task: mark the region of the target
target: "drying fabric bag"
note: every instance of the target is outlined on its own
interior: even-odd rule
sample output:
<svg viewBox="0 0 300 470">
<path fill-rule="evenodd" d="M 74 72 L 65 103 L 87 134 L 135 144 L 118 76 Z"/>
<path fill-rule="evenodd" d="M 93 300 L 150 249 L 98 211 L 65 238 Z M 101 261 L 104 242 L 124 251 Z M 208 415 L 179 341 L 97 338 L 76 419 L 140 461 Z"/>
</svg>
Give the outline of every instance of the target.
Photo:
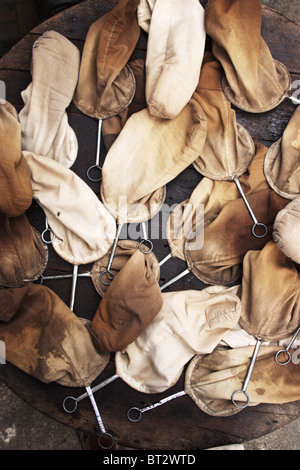
<svg viewBox="0 0 300 470">
<path fill-rule="evenodd" d="M 75 265 L 86 264 L 96 261 L 109 251 L 114 240 L 116 229 L 116 223 L 97 196 L 84 181 L 80 178 L 70 169 L 66 168 L 60 163 L 48 158 L 37 156 L 29 152 L 23 152 L 25 158 L 30 170 L 33 190 L 33 196 L 45 213 L 49 224 L 55 235 L 52 245 L 57 254 L 70 263 Z"/>
<path fill-rule="evenodd" d="M 105 119 L 119 114 L 127 108 L 134 96 L 136 84 L 134 74 L 127 63 L 138 41 L 140 33 L 136 12 L 139 0 L 120 0 L 116 6 L 108 13 L 96 20 L 89 28 L 85 41 L 80 67 L 79 78 L 73 101 L 80 111 L 89 116 L 98 119 Z"/>
<path fill-rule="evenodd" d="M 160 210 L 164 202 L 166 193 L 165 185 L 177 176 L 197 158 L 204 144 L 206 136 L 206 118 L 199 102 L 197 90 L 189 102 L 179 114 L 174 119 L 168 120 L 151 116 L 146 108 L 132 115 L 128 120 L 106 156 L 102 170 L 101 195 L 102 201 L 113 216 L 117 219 L 119 223 L 140 222 L 150 219 Z"/>
<path fill-rule="evenodd" d="M 232 349 L 224 348 L 217 348 L 212 354 L 195 356 L 189 364 L 186 372 L 184 389 L 202 411 L 211 416 L 225 417 L 239 413 L 242 409 L 235 406 L 231 400 L 232 393 L 242 389 L 253 351 L 253 346 Z M 261 345 L 257 359 L 247 389 L 247 393 L 251 398 L 249 406 L 255 406 L 261 403 L 280 404 L 296 401 L 300 399 L 300 366 L 292 362 L 283 367 L 276 363 L 274 356 L 279 349 L 278 346 L 265 346 Z M 244 394 L 240 394 L 239 400 L 246 400 Z"/>
<path fill-rule="evenodd" d="M 224 93 L 235 106 L 245 111 L 253 113 L 259 113 L 271 110 L 287 98 L 291 85 L 291 79 L 287 68 L 281 63 L 273 58 L 268 46 L 261 36 L 262 9 L 260 0 L 210 0 L 205 10 L 205 26 L 207 34 L 212 40 L 212 53 L 221 64 L 224 71 L 223 82 Z"/>
<path fill-rule="evenodd" d="M 8 102 L 0 103 L 0 176 L 1 188 L 0 213 L 8 217 L 17 217 L 22 215 L 31 206 L 33 194 L 29 169 L 21 151 L 21 127 L 18 118 L 17 110 Z"/>
<path fill-rule="evenodd" d="M 90 332 L 94 344 L 97 350 L 101 352 L 110 351 L 115 352 L 123 349 L 137 338 L 153 320 L 160 310 L 162 305 L 162 296 L 157 279 L 153 274 L 148 256 L 137 249 L 116 276 L 103 297 L 93 318 Z"/>
<path fill-rule="evenodd" d="M 236 287 L 230 288 L 219 286 L 211 286 L 201 291 L 193 290 L 163 293 L 163 304 L 160 311 L 145 330 L 140 334 L 138 338 L 123 350 L 116 353 L 115 359 L 116 367 L 116 372 L 125 382 L 138 391 L 145 393 L 159 393 L 169 388 L 177 382 L 183 371 L 184 367 L 195 354 L 208 354 L 212 352 L 226 333 L 238 322 L 241 312 L 241 306 Z"/>
<path fill-rule="evenodd" d="M 61 385 L 71 387 L 78 387 L 89 386 L 94 379 L 102 372 L 109 360 L 109 353 L 100 354 L 94 349 L 88 329 L 70 309 L 64 303 L 56 294 L 45 286 L 28 283 L 23 287 L 0 290 L 0 338 L 6 345 L 6 359 L 11 363 L 28 374 L 45 383 L 56 382 Z"/>
<path fill-rule="evenodd" d="M 193 235 L 196 231 L 197 224 L 201 223 L 201 216 L 206 221 L 210 221 L 214 220 L 227 203 L 241 197 L 236 185 L 229 181 L 218 180 L 214 180 L 208 177 L 203 177 L 191 194 L 190 198 L 177 205 L 171 213 L 166 226 L 166 233 L 169 246 L 173 257 L 177 257 L 181 259 L 185 260 L 185 256 L 184 249 L 187 236 L 192 240 Z M 238 178 L 245 196 L 261 190 L 268 187 L 263 172 L 263 166 L 266 149 L 262 144 L 255 143 L 255 155 L 249 164 L 248 169 Z"/>
<path fill-rule="evenodd" d="M 263 340 L 280 340 L 290 335 L 295 332 L 300 324 L 300 275 L 293 262 L 284 255 L 272 240 L 261 250 L 251 250 L 245 256 L 243 263 L 243 272 L 241 296 L 242 308 L 242 312 L 240 320 L 240 325 L 250 334 Z"/>
<path fill-rule="evenodd" d="M 115 254 L 111 266 L 110 271 L 114 277 L 118 274 L 135 252 L 139 249 L 145 252 L 147 265 L 155 278 L 159 281 L 160 275 L 160 270 L 159 263 L 153 251 L 149 252 L 149 248 L 144 244 L 134 240 L 126 239 L 122 240 L 119 240 L 117 244 Z M 103 297 L 107 290 L 108 286 L 107 286 L 101 282 L 100 277 L 103 272 L 106 271 L 109 261 L 110 253 L 108 253 L 95 262 L 92 268 L 92 281 L 97 292 Z"/>
<path fill-rule="evenodd" d="M 269 184 L 276 193 L 283 197 L 291 200 L 300 195 L 300 106 L 298 106 L 291 117 L 285 129 L 281 138 L 271 145 L 265 157 L 264 169 L 266 178 Z"/>
<path fill-rule="evenodd" d="M 67 109 L 73 98 L 78 78 L 80 61 L 80 54 L 78 49 L 73 43 L 56 31 L 47 31 L 33 44 L 31 69 L 32 81 L 22 93 L 24 106 L 19 115 L 22 131 L 22 149 L 39 155 L 48 157 L 60 162 L 67 167 L 71 167 L 76 159 L 78 151 L 78 144 L 76 135 L 68 120 Z"/>
<path fill-rule="evenodd" d="M 300 242 L 300 195 L 287 204 L 276 216 L 273 227 L 273 240 L 279 248 L 285 255 L 296 263 L 300 264 L 300 248 L 299 250 Z"/>
<path fill-rule="evenodd" d="M 204 52 L 206 37 L 204 22 L 204 10 L 198 0 L 187 0 L 183 2 L 179 0 L 141 0 L 138 5 L 137 16 L 139 25 L 148 35 L 148 42 L 146 62 L 146 96 L 147 104 L 150 115 L 166 119 L 174 119 L 189 101 L 197 86 Z"/>
<path fill-rule="evenodd" d="M 48 260 L 48 251 L 47 246 L 43 244 L 40 234 L 31 226 L 26 214 L 16 217 L 8 218 L 1 214 L 0 215 L 0 286 L 7 287 L 20 287 L 24 285 L 28 282 L 37 280 L 45 270 Z"/>
</svg>

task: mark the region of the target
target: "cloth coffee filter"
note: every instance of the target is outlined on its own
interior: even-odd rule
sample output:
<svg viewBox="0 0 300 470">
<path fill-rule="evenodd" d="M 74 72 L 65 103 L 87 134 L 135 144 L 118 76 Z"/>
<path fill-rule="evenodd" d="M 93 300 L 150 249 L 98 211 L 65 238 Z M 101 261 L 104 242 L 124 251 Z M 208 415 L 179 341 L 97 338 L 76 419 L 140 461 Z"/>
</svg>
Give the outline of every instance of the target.
<svg viewBox="0 0 300 470">
<path fill-rule="evenodd" d="M 56 382 L 63 386 L 78 387 L 89 385 L 104 369 L 109 359 L 109 353 L 100 354 L 94 349 L 88 329 L 79 319 L 64 303 L 56 294 L 45 286 L 28 283 L 23 287 L 0 290 L 0 339 L 6 343 L 6 359 L 18 368 L 45 383 Z"/>
<path fill-rule="evenodd" d="M 1 188 L 0 213 L 8 217 L 17 217 L 22 215 L 31 206 L 33 194 L 29 169 L 21 151 L 21 129 L 17 112 L 13 105 L 7 102 L 0 104 L 0 176 Z"/>
<path fill-rule="evenodd" d="M 298 106 L 289 121 L 285 129 L 281 138 L 271 145 L 265 157 L 264 170 L 267 181 L 275 192 L 281 196 L 290 200 L 296 198 L 300 193 L 300 106 Z"/>
<path fill-rule="evenodd" d="M 142 393 L 159 393 L 169 388 L 177 382 L 185 366 L 195 354 L 208 354 L 213 351 L 227 331 L 233 327 L 238 322 L 241 311 L 240 298 L 236 295 L 237 287 L 229 288 L 221 286 L 211 286 L 200 291 L 196 290 L 163 293 L 163 304 L 160 311 L 145 330 L 139 336 L 136 340 L 127 346 L 124 350 L 117 352 L 115 357 L 116 373 L 129 385 Z"/>
<path fill-rule="evenodd" d="M 0 256 L 1 260 L 0 271 L 0 286 L 7 287 L 20 287 L 31 281 L 37 280 L 44 271 L 48 261 L 48 251 L 47 246 L 43 244 L 40 235 L 30 224 L 26 214 L 16 217 L 8 218 L 0 213 Z"/>
<path fill-rule="evenodd" d="M 150 258 L 139 250 L 135 250 L 123 267 L 118 273 L 104 295 L 93 318 L 90 332 L 94 344 L 97 350 L 101 352 L 110 351 L 118 351 L 123 349 L 137 338 L 153 320 L 160 310 L 163 302 L 162 296 L 156 276 L 153 273 Z"/>
<path fill-rule="evenodd" d="M 189 102 L 179 114 L 173 119 L 167 120 L 151 116 L 147 108 L 132 115 L 127 121 L 121 132 L 107 154 L 103 166 L 101 188 L 102 201 L 114 217 L 121 223 L 146 221 L 158 213 L 165 200 L 166 190 L 165 185 L 177 176 L 197 158 L 204 144 L 206 136 L 206 118 L 200 104 L 198 95 L 196 90 Z"/>
<path fill-rule="evenodd" d="M 23 154 L 30 169 L 34 198 L 45 212 L 49 224 L 55 235 L 52 245 L 57 254 L 70 263 L 74 265 L 86 264 L 96 261 L 109 251 L 114 239 L 116 228 L 115 221 L 89 186 L 70 169 L 66 168 L 60 163 L 48 158 L 37 156 L 30 152 L 23 151 Z"/>
<path fill-rule="evenodd" d="M 243 263 L 243 272 L 241 298 L 242 307 L 242 311 L 240 319 L 240 325 L 250 334 L 262 340 L 279 340 L 285 338 L 296 330 L 300 323 L 300 275 L 293 262 L 284 255 L 275 243 L 271 239 L 262 250 L 254 250 L 250 251 L 245 255 Z"/>
<path fill-rule="evenodd" d="M 139 249 L 140 243 L 134 240 L 128 240 L 120 240 L 117 245 L 115 253 L 110 270 L 114 277 L 120 271 L 135 252 Z M 100 275 L 106 270 L 109 260 L 110 254 L 105 254 L 102 258 L 98 260 L 93 264 L 92 271 L 92 281 L 97 292 L 103 297 L 107 290 L 108 286 L 104 284 L 100 281 Z M 145 254 L 145 259 L 147 266 L 150 270 L 155 278 L 159 281 L 160 273 L 160 269 L 158 261 L 153 251 L 147 252 L 148 248 L 142 244 L 141 247 Z"/>
<path fill-rule="evenodd" d="M 140 34 L 140 30 L 137 20 L 136 12 L 139 0 L 120 0 L 116 6 L 108 13 L 101 17 L 90 26 L 85 41 L 81 62 L 78 82 L 73 101 L 78 108 L 86 115 L 99 119 L 104 119 L 121 113 L 133 99 L 135 91 L 135 77 L 127 63 L 138 41 Z"/>
<path fill-rule="evenodd" d="M 78 151 L 78 144 L 76 135 L 69 123 L 66 110 L 72 101 L 78 78 L 80 62 L 80 53 L 76 46 L 58 32 L 54 31 L 47 31 L 33 44 L 31 69 L 32 81 L 29 85 L 21 94 L 24 106 L 19 115 L 22 131 L 22 150 L 30 151 L 36 154 L 52 158 L 67 167 L 71 167 L 76 159 Z"/>
<path fill-rule="evenodd" d="M 183 2 L 179 0 L 140 0 L 137 11 L 137 15 L 139 26 L 148 33 L 148 42 L 146 62 L 146 96 L 147 104 L 150 115 L 167 119 L 174 119 L 189 101 L 197 86 L 202 62 L 206 38 L 204 23 L 204 10 L 198 0 L 187 0 Z"/>
<path fill-rule="evenodd" d="M 184 390 L 191 397 L 199 408 L 208 415 L 224 417 L 233 415 L 241 411 L 241 408 L 236 407 L 231 400 L 232 391 L 241 389 L 247 372 L 253 350 L 252 346 L 233 349 L 223 348 L 217 348 L 209 355 L 196 355 L 189 364 L 186 372 Z M 263 403 L 277 404 L 293 402 L 300 399 L 300 367 L 292 361 L 283 367 L 277 364 L 274 357 L 279 348 L 275 346 L 264 346 L 260 348 L 247 390 L 251 398 L 250 407 Z M 241 400 L 245 400 L 246 398 L 241 395 Z"/>
<path fill-rule="evenodd" d="M 221 83 L 222 75 L 222 69 L 221 65 L 210 52 L 206 52 L 205 54 L 198 87 L 199 99 L 207 120 L 207 137 L 203 148 L 199 156 L 192 165 L 203 175 L 215 180 L 226 180 L 233 181 L 246 171 L 255 154 L 255 146 L 251 136 L 246 129 L 237 122 L 235 111 L 231 108 L 231 104 L 224 94 Z"/>
<path fill-rule="evenodd" d="M 224 71 L 222 82 L 224 92 L 228 99 L 237 107 L 248 112 L 259 113 L 273 109 L 288 97 L 288 92 L 291 87 L 291 79 L 287 68 L 281 63 L 273 58 L 268 46 L 261 36 L 262 9 L 260 0 L 237 0 L 233 2 L 229 0 L 210 0 L 205 10 L 205 26 L 207 34 L 212 40 L 212 52 L 221 64 Z"/>
<path fill-rule="evenodd" d="M 201 216 L 206 221 L 214 220 L 224 207 L 228 203 L 241 196 L 236 185 L 229 181 L 215 180 L 208 177 L 203 177 L 191 194 L 190 198 L 177 205 L 171 213 L 166 226 L 166 234 L 169 246 L 173 257 L 177 257 L 185 261 L 184 247 L 186 242 L 186 236 L 195 230 L 195 225 Z M 240 183 L 244 193 L 248 198 L 248 195 L 266 188 L 267 186 L 263 172 L 263 165 L 266 149 L 262 144 L 256 143 L 255 148 L 256 152 L 247 169 L 239 178 Z"/>
<path fill-rule="evenodd" d="M 289 258 L 298 264 L 300 264 L 300 195 L 286 205 L 276 216 L 273 227 L 273 240 L 282 252 Z"/>
</svg>

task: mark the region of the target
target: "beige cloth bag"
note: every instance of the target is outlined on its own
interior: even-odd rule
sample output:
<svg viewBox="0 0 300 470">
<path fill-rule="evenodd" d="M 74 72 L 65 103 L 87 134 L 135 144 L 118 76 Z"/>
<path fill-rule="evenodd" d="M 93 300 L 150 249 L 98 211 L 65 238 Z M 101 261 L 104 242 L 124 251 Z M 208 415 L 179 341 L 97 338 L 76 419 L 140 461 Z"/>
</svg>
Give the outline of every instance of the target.
<svg viewBox="0 0 300 470">
<path fill-rule="evenodd" d="M 277 214 L 273 227 L 273 240 L 279 248 L 285 255 L 296 263 L 300 264 L 300 252 L 299 248 L 300 244 L 300 195 L 290 202 Z"/>
<path fill-rule="evenodd" d="M 184 387 L 186 392 L 194 401 L 199 408 L 208 415 L 222 417 L 234 415 L 242 410 L 236 407 L 231 400 L 232 393 L 236 390 L 241 390 L 253 351 L 252 346 L 233 349 L 223 348 L 217 348 L 209 355 L 198 355 L 194 357 L 187 368 Z M 277 404 L 293 402 L 300 399 L 300 367 L 292 362 L 283 367 L 277 364 L 274 359 L 279 346 L 261 346 L 248 386 L 247 392 L 251 398 L 250 407 L 263 403 Z M 247 400 L 241 393 L 240 400 Z"/>
<path fill-rule="evenodd" d="M 43 244 L 40 235 L 30 224 L 26 214 L 16 217 L 6 217 L 0 213 L 0 286 L 7 287 L 19 287 L 23 286 L 28 282 L 37 280 L 45 270 L 48 260 L 48 251 L 47 246 Z"/>
<path fill-rule="evenodd" d="M 206 52 L 205 54 L 198 87 L 199 99 L 207 120 L 207 135 L 205 144 L 199 156 L 192 165 L 203 175 L 215 180 L 224 180 L 233 181 L 241 176 L 247 169 L 255 154 L 255 145 L 248 131 L 236 121 L 236 112 L 231 108 L 231 104 L 224 94 L 221 83 L 222 77 L 222 69 L 221 65 L 210 52 Z"/>
<path fill-rule="evenodd" d="M 259 113 L 271 110 L 288 97 L 288 92 L 291 87 L 291 80 L 288 70 L 284 65 L 273 58 L 267 45 L 261 36 L 261 0 L 239 0 L 235 1 L 227 0 L 210 0 L 205 10 L 205 26 L 207 34 L 212 40 L 212 52 L 221 64 L 224 71 L 223 84 L 224 93 L 235 106 L 248 112 Z"/>
<path fill-rule="evenodd" d="M 102 372 L 109 360 L 109 353 L 101 354 L 97 353 L 92 343 L 88 329 L 64 303 L 56 294 L 45 286 L 28 283 L 24 287 L 0 290 L 0 340 L 5 342 L 6 350 L 6 359 L 18 368 L 45 383 L 56 382 L 63 386 L 76 387 L 89 386 L 92 381 Z"/>
<path fill-rule="evenodd" d="M 85 115 L 99 119 L 105 119 L 117 115 L 127 108 L 134 96 L 135 90 L 135 78 L 131 69 L 127 64 L 140 36 L 140 29 L 137 22 L 136 12 L 139 0 L 120 0 L 116 6 L 108 13 L 101 17 L 90 26 L 84 45 L 77 88 L 74 97 L 74 103 Z"/>
<path fill-rule="evenodd" d="M 118 273 L 104 295 L 93 318 L 91 328 L 91 336 L 94 344 L 97 350 L 102 352 L 109 351 L 118 351 L 127 347 L 131 343 L 144 331 L 161 309 L 163 300 L 157 279 L 152 270 L 151 261 L 147 254 L 143 254 L 140 250 L 136 250 Z"/>
<path fill-rule="evenodd" d="M 232 328 L 238 322 L 241 311 L 240 298 L 236 295 L 237 287 L 229 288 L 212 286 L 200 291 L 193 290 L 166 293 L 162 294 L 163 298 L 162 308 L 149 325 L 139 336 L 136 340 L 127 346 L 124 350 L 117 352 L 115 358 L 116 372 L 124 381 L 137 390 L 144 393 L 159 393 L 169 388 L 177 382 L 186 364 L 195 354 L 206 353 L 211 353 L 228 330 Z"/>
<path fill-rule="evenodd" d="M 23 215 L 30 206 L 32 202 L 33 193 L 29 169 L 21 151 L 21 129 L 16 109 L 8 102 L 0 104 L 0 170 L 1 186 L 0 213 L 8 217 L 17 217 Z"/>
<path fill-rule="evenodd" d="M 167 119 L 174 119 L 189 101 L 197 86 L 203 57 L 206 37 L 204 25 L 204 10 L 198 0 L 153 0 L 141 0 L 138 5 L 137 16 L 140 27 L 148 33 L 148 41 L 146 61 L 146 96 L 147 104 L 150 115 Z"/>
<path fill-rule="evenodd" d="M 71 167 L 76 159 L 78 151 L 78 142 L 74 131 L 69 124 L 66 110 L 72 101 L 79 74 L 80 54 L 76 46 L 58 32 L 54 31 L 47 31 L 33 44 L 31 69 L 32 81 L 26 89 L 21 94 L 25 105 L 19 114 L 22 131 L 22 150 L 30 151 L 36 154 L 52 158 L 67 167 Z"/>
<path fill-rule="evenodd" d="M 101 189 L 102 201 L 113 216 L 117 219 L 118 223 L 141 222 L 152 218 L 160 209 L 164 202 L 166 191 L 165 185 L 172 180 L 195 160 L 203 147 L 206 136 L 206 118 L 199 102 L 199 97 L 196 90 L 188 104 L 184 108 L 174 119 L 167 120 L 151 116 L 147 109 L 137 112 L 128 119 L 117 139 L 111 147 L 106 157 L 103 167 Z"/>
<path fill-rule="evenodd" d="M 57 254 L 73 265 L 87 264 L 97 260 L 110 250 L 115 236 L 116 226 L 115 221 L 89 186 L 70 169 L 66 168 L 60 163 L 48 158 L 37 156 L 29 152 L 22 152 L 30 169 L 33 191 L 33 197 L 44 210 L 49 224 L 55 235 L 52 245 Z"/>
<path fill-rule="evenodd" d="M 288 199 L 293 199 L 300 195 L 300 106 L 298 106 L 290 119 L 286 128 L 283 133 L 282 137 L 269 148 L 265 158 L 264 170 L 267 181 L 274 191 L 281 196 Z"/>
</svg>

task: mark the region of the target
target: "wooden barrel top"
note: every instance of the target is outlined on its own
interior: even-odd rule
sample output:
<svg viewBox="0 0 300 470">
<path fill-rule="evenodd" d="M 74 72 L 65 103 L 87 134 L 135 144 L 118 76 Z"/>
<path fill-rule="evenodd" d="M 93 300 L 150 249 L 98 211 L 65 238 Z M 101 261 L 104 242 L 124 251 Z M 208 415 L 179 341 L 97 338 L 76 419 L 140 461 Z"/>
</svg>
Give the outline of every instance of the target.
<svg viewBox="0 0 300 470">
<path fill-rule="evenodd" d="M 300 416 L 300 401 L 279 405 L 262 404 L 248 408 L 231 417 L 212 417 L 202 412 L 195 404 L 190 397 L 186 395 L 144 415 L 139 423 L 131 423 L 126 416 L 127 410 L 132 406 L 144 407 L 184 388 L 184 377 L 184 373 L 176 385 L 163 393 L 150 395 L 137 392 L 119 379 L 94 394 L 105 426 L 122 445 L 138 449 L 155 449 L 192 450 L 245 442 L 262 436 L 287 424 Z M 6 83 L 6 98 L 19 112 L 24 105 L 20 94 L 31 82 L 30 68 L 32 45 L 44 32 L 52 29 L 64 35 L 82 51 L 86 35 L 91 23 L 107 12 L 116 4 L 117 0 L 88 0 L 49 19 L 30 32 L 0 60 L 0 79 Z M 62 407 L 63 399 L 68 395 L 79 396 L 85 389 L 70 389 L 54 383 L 44 384 L 8 363 L 0 366 L 0 378 L 18 396 L 38 411 L 63 424 L 90 433 L 98 433 L 99 429 L 94 413 L 88 399 L 81 401 L 75 414 L 67 414 Z M 270 8 L 263 6 L 262 35 L 271 50 L 273 57 L 286 65 L 295 83 L 300 79 L 299 46 L 300 42 L 300 26 Z M 254 140 L 269 146 L 281 136 L 295 108 L 288 99 L 272 111 L 253 115 L 236 109 L 237 119 L 250 133 Z M 79 150 L 77 159 L 72 169 L 99 195 L 98 183 L 91 183 L 86 176 L 86 169 L 95 162 L 97 122 L 81 113 L 72 102 L 68 110 L 69 122 L 77 134 Z M 166 203 L 170 205 L 179 203 L 188 198 L 202 177 L 191 166 L 167 185 Z M 79 316 L 91 319 L 98 306 L 100 297 L 95 290 L 90 279 L 80 279 L 77 284 L 74 312 Z M 72 273 L 72 267 L 55 253 L 49 245 L 49 261 L 44 275 Z M 173 277 L 187 267 L 184 261 L 174 259 L 161 269 L 161 283 Z M 201 289 L 207 286 L 190 273 L 167 290 Z M 32 225 L 41 232 L 44 228 L 44 213 L 34 201 L 27 214 Z M 68 304 L 70 296 L 71 280 L 56 281 L 46 283 Z M 153 240 L 155 254 L 160 261 L 170 252 L 166 239 Z M 93 385 L 115 374 L 113 355 L 108 365 Z M 79 272 L 89 270 L 91 265 L 79 267 Z"/>
</svg>

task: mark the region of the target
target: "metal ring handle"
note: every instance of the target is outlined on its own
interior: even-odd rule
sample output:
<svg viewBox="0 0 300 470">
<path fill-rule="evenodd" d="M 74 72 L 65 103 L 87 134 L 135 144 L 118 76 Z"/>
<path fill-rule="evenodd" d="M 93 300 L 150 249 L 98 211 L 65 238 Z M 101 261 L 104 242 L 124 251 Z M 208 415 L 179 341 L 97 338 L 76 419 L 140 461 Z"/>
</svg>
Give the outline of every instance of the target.
<svg viewBox="0 0 300 470">
<path fill-rule="evenodd" d="M 238 390 L 233 393 L 231 398 L 234 405 L 239 408 L 242 409 L 246 408 L 249 404 L 250 400 L 248 394 L 243 390 Z M 245 396 L 247 400 L 245 404 L 243 405 L 238 405 L 234 399 L 235 394 L 237 394 L 238 393 L 243 393 Z"/>
<path fill-rule="evenodd" d="M 267 227 L 266 225 L 262 223 L 256 222 L 252 227 L 252 234 L 257 238 L 261 238 L 265 237 L 268 231 Z M 257 227 L 263 227 L 265 229 L 263 234 L 261 235 L 256 234 L 255 229 Z"/>
<path fill-rule="evenodd" d="M 63 402 L 63 406 L 64 410 L 68 413 L 72 413 L 76 411 L 77 407 L 77 402 L 76 398 L 75 398 L 71 396 L 67 396 L 64 400 Z M 75 404 L 74 403 L 74 408 L 72 409 L 68 409 L 66 405 L 67 400 L 73 400 Z"/>
<path fill-rule="evenodd" d="M 100 169 L 98 170 L 102 171 L 102 167 L 101 167 L 98 165 L 94 165 L 90 167 L 87 171 L 87 176 L 90 181 L 97 182 L 102 180 L 102 174 L 101 177 L 96 179 L 91 177 L 90 175 L 90 171 L 95 168 Z"/>
<path fill-rule="evenodd" d="M 102 279 L 104 274 L 108 274 L 109 273 L 114 279 L 115 275 L 110 269 L 106 269 L 108 270 L 103 271 L 100 276 L 100 281 L 103 285 L 107 286 L 111 286 L 110 285 L 112 281 L 111 280 L 108 284 L 108 282 L 103 281 L 103 279 Z"/>
<path fill-rule="evenodd" d="M 103 449 L 111 449 L 113 447 L 114 443 L 114 438 L 111 433 L 106 432 L 104 432 L 99 436 L 98 441 L 99 446 Z M 101 440 L 104 436 L 109 437 L 111 441 L 111 443 L 107 446 L 103 445 L 101 442 Z"/>
<path fill-rule="evenodd" d="M 41 237 L 43 242 L 47 244 L 52 244 L 56 237 L 56 236 L 52 230 L 48 227 L 42 232 Z M 51 240 L 46 240 L 44 235 L 45 235 L 46 232 L 49 232 L 47 231 L 52 232 L 53 236 Z"/>
<path fill-rule="evenodd" d="M 142 413 L 140 409 L 141 408 L 135 407 L 130 408 L 127 412 L 127 417 L 129 420 L 129 421 L 133 422 L 137 422 L 141 419 Z M 137 418 L 135 419 L 130 417 L 130 414 L 133 410 L 138 412 L 139 413 Z"/>
<path fill-rule="evenodd" d="M 152 252 L 153 250 L 153 245 L 152 241 L 147 239 L 148 240 L 144 239 L 139 243 L 139 250 L 144 254 L 148 254 Z M 148 242 L 150 246 L 149 250 L 145 251 L 142 249 L 142 245 Z"/>
<path fill-rule="evenodd" d="M 276 360 L 277 364 L 281 365 L 285 365 L 289 363 L 291 359 L 291 354 L 285 349 L 281 349 L 283 350 L 280 350 L 276 353 L 275 358 L 275 362 Z M 288 356 L 288 359 L 284 362 L 280 362 L 278 359 L 279 354 L 283 352 L 286 352 Z"/>
</svg>

